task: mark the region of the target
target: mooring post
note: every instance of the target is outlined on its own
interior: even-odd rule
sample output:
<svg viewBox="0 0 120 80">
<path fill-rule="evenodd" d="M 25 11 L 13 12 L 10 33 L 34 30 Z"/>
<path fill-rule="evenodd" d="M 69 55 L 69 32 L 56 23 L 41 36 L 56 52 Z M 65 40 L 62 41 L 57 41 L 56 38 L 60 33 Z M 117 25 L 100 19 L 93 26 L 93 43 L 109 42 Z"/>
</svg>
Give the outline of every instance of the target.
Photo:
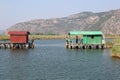
<svg viewBox="0 0 120 80">
<path fill-rule="evenodd" d="M 32 39 L 30 46 L 32 48 L 34 48 L 34 39 Z"/>
<path fill-rule="evenodd" d="M 68 48 L 68 43 L 69 45 L 68 41 L 68 37 L 66 37 L 66 48 Z"/>
</svg>

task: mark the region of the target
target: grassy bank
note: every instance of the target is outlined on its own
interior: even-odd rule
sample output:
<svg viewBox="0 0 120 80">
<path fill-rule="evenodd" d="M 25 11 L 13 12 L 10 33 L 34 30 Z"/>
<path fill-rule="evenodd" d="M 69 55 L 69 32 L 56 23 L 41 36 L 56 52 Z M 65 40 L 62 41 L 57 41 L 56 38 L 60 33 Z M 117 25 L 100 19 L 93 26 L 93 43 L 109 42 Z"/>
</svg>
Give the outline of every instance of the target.
<svg viewBox="0 0 120 80">
<path fill-rule="evenodd" d="M 9 38 L 9 36 L 7 35 L 0 35 L 0 40 L 8 40 Z"/>
<path fill-rule="evenodd" d="M 114 57 L 119 57 L 120 59 L 120 38 L 118 38 L 114 40 L 114 44 L 112 48 L 112 51 L 111 56 Z"/>
<path fill-rule="evenodd" d="M 120 38 L 120 35 L 105 35 L 105 38 L 114 38 L 115 39 Z"/>
<path fill-rule="evenodd" d="M 66 35 L 29 35 L 29 38 L 32 39 L 38 40 L 45 39 L 65 39 Z M 9 38 L 9 36 L 7 35 L 0 35 L 0 40 L 8 40 Z"/>
<path fill-rule="evenodd" d="M 47 35 L 41 34 L 37 35 L 29 35 L 29 38 L 32 39 L 65 39 L 65 38 L 67 35 L 66 34 L 62 35 L 60 35 L 48 34 L 49 35 L 45 34 Z M 105 38 L 114 38 L 115 39 L 120 38 L 120 36 L 118 35 L 105 35 Z M 0 35 L 0 40 L 2 40 L 9 39 L 9 35 Z"/>
<path fill-rule="evenodd" d="M 34 40 L 38 39 L 36 40 L 47 39 L 65 39 L 66 35 L 30 35 L 29 38 L 32 39 L 36 39 Z"/>
</svg>

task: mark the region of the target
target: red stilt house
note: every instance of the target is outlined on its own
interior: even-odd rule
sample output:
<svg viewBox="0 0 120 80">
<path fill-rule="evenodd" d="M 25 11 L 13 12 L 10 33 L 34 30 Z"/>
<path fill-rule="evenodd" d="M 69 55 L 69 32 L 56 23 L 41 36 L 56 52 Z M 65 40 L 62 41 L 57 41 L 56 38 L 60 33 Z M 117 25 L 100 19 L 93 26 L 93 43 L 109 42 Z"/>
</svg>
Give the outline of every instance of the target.
<svg viewBox="0 0 120 80">
<path fill-rule="evenodd" d="M 10 43 L 28 43 L 28 35 L 31 33 L 27 31 L 9 31 L 8 33 L 10 36 Z"/>
</svg>

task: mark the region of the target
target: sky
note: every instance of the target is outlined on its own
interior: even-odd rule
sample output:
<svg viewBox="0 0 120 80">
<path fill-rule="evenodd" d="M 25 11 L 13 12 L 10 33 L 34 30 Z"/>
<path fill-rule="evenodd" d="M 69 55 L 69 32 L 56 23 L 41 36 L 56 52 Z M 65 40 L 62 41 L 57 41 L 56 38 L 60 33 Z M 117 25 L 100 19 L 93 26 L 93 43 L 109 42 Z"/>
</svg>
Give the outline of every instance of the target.
<svg viewBox="0 0 120 80">
<path fill-rule="evenodd" d="M 4 30 L 12 26 L 17 23 L 31 20 L 38 19 L 45 19 L 56 18 L 65 17 L 70 15 L 75 14 L 86 11 L 98 12 L 102 12 L 111 10 L 120 9 L 120 0 L 0 0 L 0 30 Z"/>
</svg>

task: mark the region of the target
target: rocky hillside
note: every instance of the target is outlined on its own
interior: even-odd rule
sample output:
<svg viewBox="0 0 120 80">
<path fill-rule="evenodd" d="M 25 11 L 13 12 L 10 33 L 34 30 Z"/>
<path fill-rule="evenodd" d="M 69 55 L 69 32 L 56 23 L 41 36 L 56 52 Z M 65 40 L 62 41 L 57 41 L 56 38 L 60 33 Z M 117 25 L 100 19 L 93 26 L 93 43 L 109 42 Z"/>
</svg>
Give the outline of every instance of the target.
<svg viewBox="0 0 120 80">
<path fill-rule="evenodd" d="M 106 34 L 120 34 L 120 9 L 116 10 L 113 10 L 105 12 L 96 13 L 90 12 L 84 12 L 68 16 L 68 17 L 59 18 L 49 19 L 40 19 L 28 21 L 20 23 L 18 23 L 12 26 L 8 29 L 7 29 L 6 33 L 7 32 L 11 30 L 25 30 L 29 31 L 33 34 L 64 34 L 68 32 L 68 31 L 75 30 L 100 30 L 104 32 Z"/>
</svg>

